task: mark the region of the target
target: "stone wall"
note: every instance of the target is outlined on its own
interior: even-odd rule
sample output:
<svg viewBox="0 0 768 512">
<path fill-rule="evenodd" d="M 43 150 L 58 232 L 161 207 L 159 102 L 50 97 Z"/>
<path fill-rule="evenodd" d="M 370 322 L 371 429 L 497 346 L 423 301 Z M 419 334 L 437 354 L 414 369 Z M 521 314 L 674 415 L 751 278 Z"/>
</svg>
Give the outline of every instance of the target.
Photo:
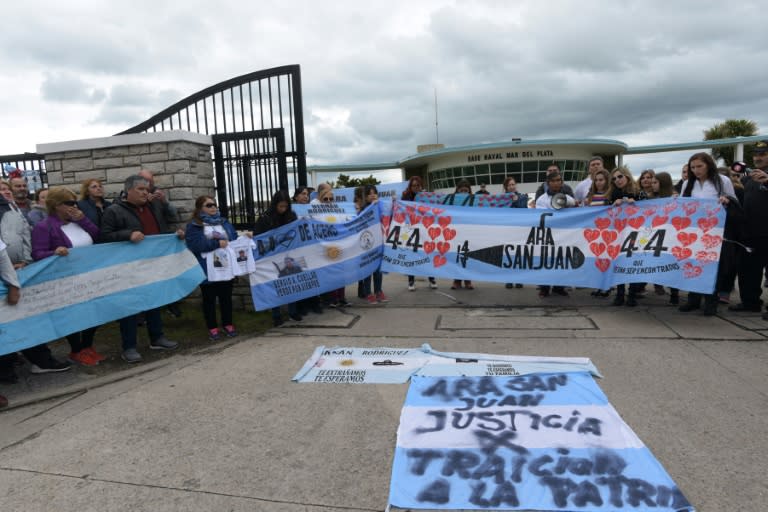
<svg viewBox="0 0 768 512">
<path fill-rule="evenodd" d="M 188 220 L 194 207 L 194 199 L 202 194 L 214 195 L 213 165 L 211 154 L 211 138 L 205 135 L 180 131 L 164 132 L 137 134 L 38 145 L 37 152 L 44 155 L 49 186 L 66 185 L 79 194 L 80 185 L 84 180 L 95 178 L 103 182 L 108 199 L 113 200 L 119 196 L 125 179 L 143 169 L 151 171 L 155 177 L 155 185 L 166 192 L 169 199 L 177 208 L 184 223 Z"/>
</svg>

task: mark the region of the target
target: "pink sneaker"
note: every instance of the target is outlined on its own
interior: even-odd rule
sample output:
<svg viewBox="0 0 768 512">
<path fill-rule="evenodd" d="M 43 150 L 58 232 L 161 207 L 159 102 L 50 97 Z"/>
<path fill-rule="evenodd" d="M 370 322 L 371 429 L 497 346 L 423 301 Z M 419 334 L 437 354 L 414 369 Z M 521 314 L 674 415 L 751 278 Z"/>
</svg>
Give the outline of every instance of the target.
<svg viewBox="0 0 768 512">
<path fill-rule="evenodd" d="M 376 294 L 376 299 L 381 303 L 385 303 L 389 302 L 389 300 L 383 292 L 384 291 L 381 291 Z"/>
<path fill-rule="evenodd" d="M 373 305 L 377 304 L 377 300 L 375 296 L 372 294 L 371 294 L 367 296 L 366 300 L 368 304 Z"/>
</svg>

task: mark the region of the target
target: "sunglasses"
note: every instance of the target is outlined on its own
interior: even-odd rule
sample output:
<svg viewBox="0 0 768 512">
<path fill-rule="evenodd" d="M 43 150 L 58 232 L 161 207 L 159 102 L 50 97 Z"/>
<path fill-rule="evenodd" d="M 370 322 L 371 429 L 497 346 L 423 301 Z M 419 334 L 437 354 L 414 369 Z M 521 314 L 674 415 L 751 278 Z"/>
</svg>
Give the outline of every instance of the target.
<svg viewBox="0 0 768 512">
<path fill-rule="evenodd" d="M 623 175 L 617 175 L 612 177 L 612 181 L 619 181 L 617 180 L 622 179 L 627 178 Z"/>
<path fill-rule="evenodd" d="M 71 207 L 76 205 L 77 203 L 76 201 L 72 200 L 66 200 L 68 201 L 63 201 L 59 204 L 69 206 Z"/>
<path fill-rule="evenodd" d="M 205 202 L 204 207 L 209 208 L 217 207 L 216 203 L 206 203 Z"/>
<path fill-rule="evenodd" d="M 323 202 L 332 202 L 333 200 L 333 198 L 331 197 L 326 197 L 321 200 Z"/>
</svg>

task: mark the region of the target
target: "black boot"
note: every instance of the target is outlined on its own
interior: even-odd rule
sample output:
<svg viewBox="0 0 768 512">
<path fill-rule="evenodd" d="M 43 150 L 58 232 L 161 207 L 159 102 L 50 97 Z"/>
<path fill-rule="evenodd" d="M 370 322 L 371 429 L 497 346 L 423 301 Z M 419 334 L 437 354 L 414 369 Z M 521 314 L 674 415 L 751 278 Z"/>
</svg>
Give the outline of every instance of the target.
<svg viewBox="0 0 768 512">
<path fill-rule="evenodd" d="M 690 292 L 688 295 L 687 303 L 679 307 L 679 311 L 684 312 L 689 312 L 700 308 L 702 296 L 698 293 Z"/>
<path fill-rule="evenodd" d="M 623 293 L 617 293 L 612 303 L 615 306 L 620 306 L 624 305 L 625 301 L 625 297 Z"/>
<path fill-rule="evenodd" d="M 705 297 L 703 315 L 706 316 L 715 316 L 717 313 L 718 297 L 715 293 L 714 295 L 708 295 Z"/>
</svg>

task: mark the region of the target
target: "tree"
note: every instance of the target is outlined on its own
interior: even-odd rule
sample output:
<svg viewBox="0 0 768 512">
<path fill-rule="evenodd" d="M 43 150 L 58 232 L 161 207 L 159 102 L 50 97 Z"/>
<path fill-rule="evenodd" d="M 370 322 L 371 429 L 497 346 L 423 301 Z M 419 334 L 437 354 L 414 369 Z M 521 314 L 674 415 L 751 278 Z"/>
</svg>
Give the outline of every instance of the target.
<svg viewBox="0 0 768 512">
<path fill-rule="evenodd" d="M 759 135 L 758 126 L 754 121 L 742 119 L 729 119 L 704 131 L 704 140 L 711 140 L 724 139 L 738 137 L 745 137 Z M 735 161 L 734 148 L 730 146 L 723 146 L 711 149 L 712 155 L 715 160 L 722 159 L 725 163 L 728 167 Z M 744 152 L 744 158 L 747 163 L 751 165 L 752 163 L 751 147 L 745 145 Z"/>
<path fill-rule="evenodd" d="M 381 183 L 380 181 L 376 179 L 373 175 L 363 178 L 352 178 L 349 176 L 342 174 L 341 173 L 338 177 L 336 182 L 331 185 L 335 188 L 340 188 L 355 187 L 367 185 L 377 185 Z"/>
</svg>

